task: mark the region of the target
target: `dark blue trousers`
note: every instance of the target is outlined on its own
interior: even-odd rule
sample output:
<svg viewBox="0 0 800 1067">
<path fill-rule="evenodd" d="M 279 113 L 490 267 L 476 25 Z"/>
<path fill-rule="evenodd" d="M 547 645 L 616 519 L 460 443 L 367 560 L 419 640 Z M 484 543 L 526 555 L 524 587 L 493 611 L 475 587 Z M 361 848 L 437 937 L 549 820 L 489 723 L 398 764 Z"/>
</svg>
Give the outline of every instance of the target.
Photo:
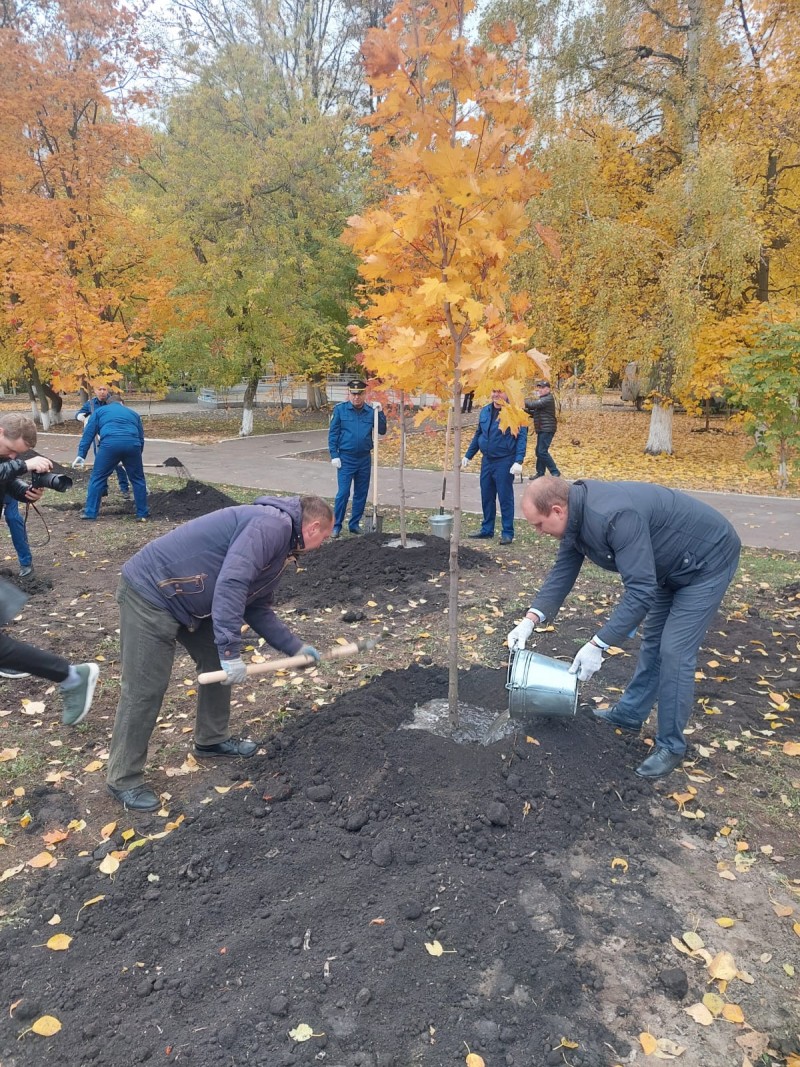
<svg viewBox="0 0 800 1067">
<path fill-rule="evenodd" d="M 503 536 L 509 538 L 514 537 L 514 508 L 513 477 L 509 471 L 514 459 L 513 455 L 499 460 L 482 459 L 480 474 L 480 484 L 483 518 L 481 528 L 481 533 L 493 536 L 495 531 L 497 501 L 499 501 Z"/>
<path fill-rule="evenodd" d="M 148 517 L 147 490 L 142 461 L 142 448 L 138 442 L 112 441 L 98 446 L 90 480 L 87 491 L 87 496 L 84 513 L 88 518 L 96 518 L 99 511 L 101 498 L 109 476 L 119 463 L 124 466 L 133 489 L 137 518 L 144 518 Z"/>
<path fill-rule="evenodd" d="M 338 480 L 338 489 L 334 504 L 334 532 L 339 532 L 343 525 L 352 486 L 353 496 L 351 514 L 349 525 L 351 531 L 358 528 L 365 508 L 369 487 L 371 468 L 371 455 L 357 459 L 351 459 L 341 456 L 342 466 L 337 472 Z"/>
<path fill-rule="evenodd" d="M 537 476 L 543 476 L 548 470 L 552 476 L 559 476 L 560 472 L 556 464 L 549 451 L 552 441 L 555 435 L 553 432 L 538 432 L 537 436 L 535 453 L 536 465 L 536 472 Z"/>
</svg>

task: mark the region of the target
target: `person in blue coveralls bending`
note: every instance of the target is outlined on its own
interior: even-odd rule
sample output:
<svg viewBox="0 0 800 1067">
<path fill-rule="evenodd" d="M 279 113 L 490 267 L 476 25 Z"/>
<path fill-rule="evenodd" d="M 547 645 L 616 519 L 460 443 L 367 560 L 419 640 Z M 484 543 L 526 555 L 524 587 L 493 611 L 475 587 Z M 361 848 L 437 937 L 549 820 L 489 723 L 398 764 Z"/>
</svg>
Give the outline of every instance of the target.
<svg viewBox="0 0 800 1067">
<path fill-rule="evenodd" d="M 81 519 L 95 521 L 100 508 L 101 497 L 109 476 L 118 464 L 123 464 L 133 490 L 137 520 L 144 521 L 148 516 L 147 488 L 143 469 L 142 456 L 144 445 L 144 430 L 140 415 L 118 403 L 97 407 L 86 423 L 78 448 L 78 454 L 71 467 L 78 469 L 84 468 L 86 456 L 96 437 L 100 437 L 95 460 L 87 491 L 87 497 Z"/>
<path fill-rule="evenodd" d="M 481 499 L 483 518 L 480 531 L 467 536 L 479 539 L 489 539 L 494 538 L 497 506 L 499 499 L 502 529 L 500 544 L 507 545 L 513 543 L 514 531 L 514 502 L 513 485 L 515 476 L 521 473 L 527 447 L 527 427 L 520 427 L 516 433 L 509 429 L 501 430 L 499 423 L 500 410 L 509 400 L 504 390 L 494 389 L 491 395 L 491 401 L 481 409 L 477 428 L 462 461 L 463 469 L 479 450 L 482 454 L 480 477 Z"/>
<path fill-rule="evenodd" d="M 349 526 L 350 533 L 357 535 L 362 533 L 360 526 L 369 490 L 373 436 L 374 411 L 378 410 L 378 432 L 382 437 L 387 431 L 387 422 L 380 403 L 367 404 L 365 400 L 366 383 L 358 378 L 348 382 L 349 399 L 335 406 L 330 423 L 328 445 L 332 465 L 338 472 L 338 489 L 334 506 L 334 523 L 332 535 L 335 539 L 341 534 L 352 486 L 353 497 Z"/>
</svg>

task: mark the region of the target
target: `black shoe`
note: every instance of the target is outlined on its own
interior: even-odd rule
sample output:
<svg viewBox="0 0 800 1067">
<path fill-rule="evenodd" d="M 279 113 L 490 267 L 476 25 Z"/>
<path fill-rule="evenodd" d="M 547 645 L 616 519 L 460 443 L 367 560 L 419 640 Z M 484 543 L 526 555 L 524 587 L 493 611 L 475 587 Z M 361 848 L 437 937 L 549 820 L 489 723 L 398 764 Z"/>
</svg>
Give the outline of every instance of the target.
<svg viewBox="0 0 800 1067">
<path fill-rule="evenodd" d="M 635 771 L 637 776 L 654 779 L 665 777 L 681 765 L 685 757 L 685 753 L 681 754 L 675 754 L 663 748 L 657 748 Z"/>
<path fill-rule="evenodd" d="M 500 545 L 509 545 L 513 543 L 513 538 L 504 536 L 502 536 L 500 540 Z"/>
<path fill-rule="evenodd" d="M 341 534 L 341 530 L 334 529 L 331 534 L 331 538 L 333 539 L 337 539 L 339 538 Z"/>
<path fill-rule="evenodd" d="M 357 527 L 358 528 L 350 528 L 349 531 L 350 535 L 357 536 L 361 536 L 363 533 L 362 529 Z"/>
<path fill-rule="evenodd" d="M 481 532 L 477 532 L 466 535 L 471 539 L 493 539 L 494 536 L 495 535 Z"/>
<path fill-rule="evenodd" d="M 615 708 L 603 709 L 593 710 L 593 716 L 598 719 L 624 731 L 638 734 L 643 724 L 620 718 L 615 716 Z"/>
<path fill-rule="evenodd" d="M 225 741 L 216 744 L 205 746 L 195 744 L 195 755 L 202 757 L 239 757 L 248 758 L 253 756 L 257 750 L 258 744 L 250 740 L 231 737 Z"/>
<path fill-rule="evenodd" d="M 21 578 L 27 577 L 33 574 L 33 568 L 32 564 L 31 564 L 20 567 L 19 576 Z"/>
<path fill-rule="evenodd" d="M 134 786 L 128 789 L 118 789 L 108 784 L 107 788 L 110 794 L 128 810 L 137 811 L 152 811 L 158 809 L 161 805 L 160 800 L 150 788 L 144 785 Z"/>
<path fill-rule="evenodd" d="M 529 476 L 528 480 L 531 481 L 537 480 L 545 476 L 542 474 L 534 474 L 536 475 Z"/>
</svg>

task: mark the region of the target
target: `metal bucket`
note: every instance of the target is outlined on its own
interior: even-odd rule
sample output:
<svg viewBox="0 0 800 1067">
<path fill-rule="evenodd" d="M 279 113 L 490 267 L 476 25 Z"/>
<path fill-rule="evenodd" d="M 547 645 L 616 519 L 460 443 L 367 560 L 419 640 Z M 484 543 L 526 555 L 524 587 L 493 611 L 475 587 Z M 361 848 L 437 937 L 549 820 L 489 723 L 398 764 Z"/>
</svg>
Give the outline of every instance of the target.
<svg viewBox="0 0 800 1067">
<path fill-rule="evenodd" d="M 571 717 L 576 714 L 578 702 L 578 676 L 569 673 L 569 664 L 525 649 L 514 651 L 509 662 L 506 688 L 509 692 L 509 716 L 518 719 L 534 718 L 543 716 L 562 717 Z"/>
<path fill-rule="evenodd" d="M 453 531 L 454 518 L 452 514 L 438 514 L 429 516 L 429 522 L 431 526 L 433 535 L 448 540 L 450 539 Z"/>
</svg>

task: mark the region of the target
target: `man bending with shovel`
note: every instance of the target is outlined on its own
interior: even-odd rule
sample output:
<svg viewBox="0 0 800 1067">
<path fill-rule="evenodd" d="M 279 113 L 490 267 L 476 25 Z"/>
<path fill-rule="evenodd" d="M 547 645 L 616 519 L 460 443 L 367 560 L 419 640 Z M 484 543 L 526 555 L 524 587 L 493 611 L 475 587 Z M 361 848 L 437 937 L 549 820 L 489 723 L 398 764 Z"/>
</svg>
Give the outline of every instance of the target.
<svg viewBox="0 0 800 1067">
<path fill-rule="evenodd" d="M 109 792 L 127 808 L 138 812 L 158 809 L 159 797 L 142 782 L 148 746 L 171 676 L 177 642 L 188 651 L 200 672 L 224 670 L 225 682 L 199 686 L 194 735 L 197 757 L 251 757 L 258 747 L 254 741 L 229 736 L 230 685 L 246 681 L 247 669 L 242 657 L 242 626 L 247 623 L 274 648 L 292 657 L 299 652 L 319 661 L 319 652 L 292 633 L 273 611 L 273 596 L 285 565 L 297 555 L 319 547 L 332 533 L 333 517 L 330 505 L 316 496 L 277 498 L 264 496 L 252 504 L 224 508 L 191 521 L 150 542 L 124 565 L 116 596 L 120 609 L 121 693 L 114 724 L 107 774 Z"/>
</svg>

